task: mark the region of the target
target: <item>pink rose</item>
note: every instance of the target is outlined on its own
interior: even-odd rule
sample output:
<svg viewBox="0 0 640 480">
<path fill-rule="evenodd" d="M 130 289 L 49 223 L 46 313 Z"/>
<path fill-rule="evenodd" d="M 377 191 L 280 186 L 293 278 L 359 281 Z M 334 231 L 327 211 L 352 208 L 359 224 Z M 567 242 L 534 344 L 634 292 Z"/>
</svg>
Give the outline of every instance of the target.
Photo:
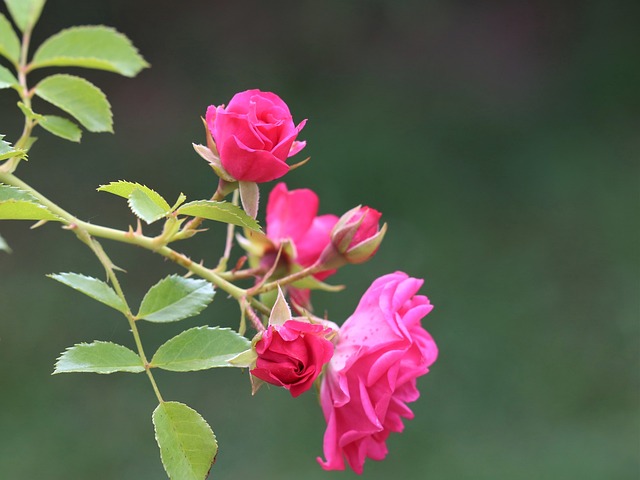
<svg viewBox="0 0 640 480">
<path fill-rule="evenodd" d="M 279 178 L 288 172 L 289 166 L 285 163 L 287 158 L 294 155 L 304 148 L 306 142 L 296 141 L 297 136 L 304 126 L 306 119 L 296 126 L 287 105 L 275 94 L 258 90 L 248 90 L 237 94 L 232 98 L 227 107 L 211 105 L 206 111 L 206 122 L 217 148 L 222 166 L 235 180 L 247 182 L 266 182 Z"/>
<path fill-rule="evenodd" d="M 292 319 L 287 321 L 282 325 L 270 325 L 255 345 L 255 349 L 258 356 L 255 367 L 251 371 L 252 375 L 268 383 L 286 388 L 294 398 L 298 396 L 309 389 L 320 374 L 324 365 L 330 360 L 333 353 L 333 344 L 324 337 L 331 334 L 331 329 L 321 325 Z"/>
<path fill-rule="evenodd" d="M 318 196 L 311 189 L 302 189 L 288 190 L 286 184 L 278 183 L 269 195 L 267 206 L 266 221 L 266 235 L 273 243 L 276 251 L 282 241 L 289 241 L 295 246 L 295 258 L 289 259 L 303 267 L 308 267 L 314 264 L 330 241 L 330 232 L 338 220 L 337 216 L 328 214 L 317 216 L 319 204 Z M 331 272 L 323 272 L 322 278 L 326 278 Z"/>
<path fill-rule="evenodd" d="M 417 400 L 419 393 L 416 387 L 416 378 L 425 375 L 437 356 L 437 347 L 429 334 L 421 325 L 420 320 L 433 309 L 427 297 L 416 294 L 424 281 L 398 272 L 378 278 L 364 294 L 356 310 L 340 329 L 338 343 L 333 357 L 328 366 L 321 387 L 320 399 L 327 425 L 323 444 L 326 460 L 317 459 L 325 470 L 341 470 L 345 469 L 344 458 L 355 472 L 362 474 L 365 457 L 381 461 L 387 454 L 386 440 L 391 432 L 401 432 L 404 427 L 402 418 L 412 419 L 414 414 L 405 404 Z"/>
</svg>

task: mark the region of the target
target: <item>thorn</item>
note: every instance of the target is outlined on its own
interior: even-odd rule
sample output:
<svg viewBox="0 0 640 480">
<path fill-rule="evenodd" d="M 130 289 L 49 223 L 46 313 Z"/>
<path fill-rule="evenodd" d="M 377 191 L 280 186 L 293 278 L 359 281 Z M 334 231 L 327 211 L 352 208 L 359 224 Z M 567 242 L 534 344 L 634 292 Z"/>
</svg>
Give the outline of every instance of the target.
<svg viewBox="0 0 640 480">
<path fill-rule="evenodd" d="M 35 229 L 47 223 L 49 221 L 47 220 L 41 220 L 39 221 L 30 227 L 30 229 Z"/>
</svg>

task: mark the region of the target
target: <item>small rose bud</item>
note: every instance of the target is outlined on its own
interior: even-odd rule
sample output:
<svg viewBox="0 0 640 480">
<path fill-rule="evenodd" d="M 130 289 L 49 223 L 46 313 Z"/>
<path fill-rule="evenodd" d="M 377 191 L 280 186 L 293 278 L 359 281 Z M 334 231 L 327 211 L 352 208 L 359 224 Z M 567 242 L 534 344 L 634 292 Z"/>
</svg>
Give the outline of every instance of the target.
<svg viewBox="0 0 640 480">
<path fill-rule="evenodd" d="M 381 213 L 376 210 L 366 206 L 358 206 L 349 211 L 342 216 L 334 227 L 331 233 L 331 245 L 322 253 L 319 263 L 329 268 L 337 268 L 346 263 L 358 264 L 366 261 L 375 255 L 386 232 L 387 227 L 386 222 L 380 229 L 379 224 Z"/>
</svg>

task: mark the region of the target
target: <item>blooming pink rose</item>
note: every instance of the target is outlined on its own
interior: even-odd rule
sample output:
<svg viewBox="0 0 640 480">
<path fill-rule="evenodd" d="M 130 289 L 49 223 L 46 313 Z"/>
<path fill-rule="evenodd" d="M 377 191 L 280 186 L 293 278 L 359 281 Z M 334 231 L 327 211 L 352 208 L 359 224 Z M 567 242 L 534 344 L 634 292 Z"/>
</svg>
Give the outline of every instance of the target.
<svg viewBox="0 0 640 480">
<path fill-rule="evenodd" d="M 304 126 L 306 119 L 296 126 L 287 105 L 275 94 L 258 90 L 249 90 L 236 94 L 231 100 L 228 106 L 209 106 L 206 113 L 206 123 L 215 142 L 223 168 L 236 180 L 248 182 L 266 182 L 279 178 L 288 172 L 289 166 L 285 163 L 288 157 L 294 155 L 304 148 L 306 142 L 296 141 L 297 136 Z"/>
<path fill-rule="evenodd" d="M 427 297 L 416 294 L 424 281 L 398 272 L 378 278 L 364 294 L 356 310 L 340 329 L 338 342 L 334 355 L 327 368 L 321 387 L 320 399 L 327 425 L 323 444 L 326 460 L 317 459 L 325 470 L 344 470 L 344 457 L 352 469 L 360 475 L 366 457 L 381 461 L 387 454 L 386 440 L 391 432 L 401 432 L 404 427 L 402 418 L 413 419 L 413 413 L 405 404 L 417 400 L 419 393 L 416 387 L 416 378 L 427 373 L 430 365 L 435 361 L 438 351 L 433 339 L 421 325 L 420 320 L 433 309 Z"/>
<path fill-rule="evenodd" d="M 319 201 L 318 197 L 311 189 L 297 189 L 289 191 L 284 183 L 278 183 L 269 194 L 266 216 L 266 235 L 277 247 L 283 241 L 288 240 L 295 246 L 295 258 L 289 259 L 305 268 L 314 264 L 330 241 L 330 232 L 338 220 L 337 216 L 328 214 L 317 216 Z M 331 272 L 323 272 L 322 278 L 326 278 Z"/>
<path fill-rule="evenodd" d="M 255 349 L 258 356 L 255 368 L 251 369 L 251 374 L 268 383 L 286 388 L 294 398 L 310 388 L 315 380 L 320 374 L 324 365 L 330 360 L 333 353 L 333 344 L 325 337 L 331 333 L 331 329 L 321 325 L 291 319 L 280 326 L 270 325 L 255 345 Z"/>
</svg>

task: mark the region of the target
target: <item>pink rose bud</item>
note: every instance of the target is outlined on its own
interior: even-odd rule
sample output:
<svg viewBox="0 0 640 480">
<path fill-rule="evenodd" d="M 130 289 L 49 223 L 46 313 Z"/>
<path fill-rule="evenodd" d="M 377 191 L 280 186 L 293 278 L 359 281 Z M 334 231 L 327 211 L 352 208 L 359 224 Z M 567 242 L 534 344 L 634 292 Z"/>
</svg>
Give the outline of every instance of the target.
<svg viewBox="0 0 640 480">
<path fill-rule="evenodd" d="M 258 90 L 248 90 L 235 95 L 227 106 L 208 106 L 205 120 L 215 144 L 211 151 L 217 150 L 222 167 L 233 179 L 243 182 L 267 182 L 281 177 L 288 172 L 290 167 L 286 163 L 287 158 L 294 155 L 304 148 L 306 142 L 295 140 L 304 126 L 306 119 L 296 126 L 288 107 L 281 98 L 272 93 Z"/>
<path fill-rule="evenodd" d="M 377 279 L 365 293 L 355 311 L 339 330 L 337 346 L 322 381 L 320 399 L 327 426 L 323 443 L 325 460 L 317 459 L 325 470 L 344 470 L 346 461 L 356 473 L 362 474 L 365 457 L 381 461 L 387 454 L 386 440 L 391 432 L 400 432 L 404 429 L 403 419 L 413 419 L 413 412 L 405 405 L 418 399 L 419 393 L 416 387 L 416 378 L 426 374 L 438 355 L 437 347 L 431 336 L 421 325 L 421 319 L 433 309 L 427 297 L 416 294 L 424 280 L 409 277 L 401 271 Z"/>
<path fill-rule="evenodd" d="M 249 372 L 254 376 L 268 383 L 286 388 L 294 398 L 310 389 L 314 381 L 320 374 L 324 365 L 330 360 L 333 353 L 333 344 L 325 337 L 333 332 L 321 324 L 313 324 L 292 319 L 280 326 L 270 325 L 255 345 L 257 355 L 256 366 Z"/>
<path fill-rule="evenodd" d="M 336 268 L 346 263 L 358 264 L 366 261 L 375 255 L 386 232 L 387 227 L 386 222 L 380 229 L 379 224 L 381 213 L 376 210 L 366 206 L 358 206 L 345 213 L 338 221 L 331 232 L 331 245 L 322 254 L 319 261 L 328 268 Z"/>
</svg>

